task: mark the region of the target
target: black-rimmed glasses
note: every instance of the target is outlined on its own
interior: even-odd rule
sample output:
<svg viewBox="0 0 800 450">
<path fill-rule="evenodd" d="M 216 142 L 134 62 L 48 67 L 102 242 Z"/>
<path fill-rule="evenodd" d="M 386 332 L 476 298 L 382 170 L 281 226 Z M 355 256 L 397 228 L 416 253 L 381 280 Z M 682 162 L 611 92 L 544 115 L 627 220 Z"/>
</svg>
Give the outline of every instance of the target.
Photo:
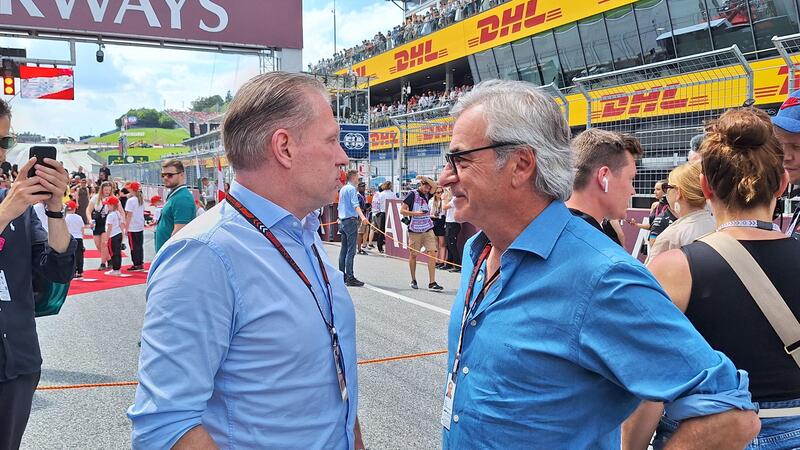
<svg viewBox="0 0 800 450">
<path fill-rule="evenodd" d="M 180 171 L 182 172 L 170 173 L 161 173 L 161 177 L 164 178 L 169 178 L 171 179 L 172 177 L 184 172 Z"/>
<path fill-rule="evenodd" d="M 17 141 L 16 137 L 12 136 L 5 136 L 7 137 L 0 138 L 0 148 L 7 150 L 15 146 Z"/>
<path fill-rule="evenodd" d="M 478 148 L 452 152 L 446 152 L 444 155 L 446 161 L 448 165 L 453 171 L 455 175 L 458 175 L 457 164 L 460 161 L 468 160 L 464 156 L 475 152 L 509 146 L 517 146 L 522 144 L 517 143 L 506 142 L 502 143 L 498 143 Z"/>
</svg>

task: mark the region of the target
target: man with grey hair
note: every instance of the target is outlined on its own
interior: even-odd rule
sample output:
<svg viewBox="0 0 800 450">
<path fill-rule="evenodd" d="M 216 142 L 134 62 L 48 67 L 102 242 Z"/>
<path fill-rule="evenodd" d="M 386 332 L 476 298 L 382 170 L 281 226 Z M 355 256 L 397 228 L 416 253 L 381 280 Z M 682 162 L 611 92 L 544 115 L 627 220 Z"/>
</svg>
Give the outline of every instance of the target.
<svg viewBox="0 0 800 450">
<path fill-rule="evenodd" d="M 673 438 L 676 448 L 743 448 L 758 431 L 758 419 L 752 411 L 747 374 L 738 371 L 726 356 L 713 351 L 640 263 L 582 219 L 572 216 L 563 202 L 570 196 L 573 176 L 569 126 L 555 102 L 530 83 L 494 80 L 481 83 L 455 105 L 453 136 L 440 183 L 453 191 L 457 220 L 469 222 L 482 230 L 465 244 L 462 281 L 451 314 L 448 337 L 448 366 L 441 419 L 444 449 L 474 448 L 478 442 L 490 442 L 494 448 L 515 449 L 529 448 L 620 449 L 620 425 L 642 399 L 658 399 L 668 403 L 667 414 L 675 420 L 685 420 Z"/>
<path fill-rule="evenodd" d="M 329 260 L 317 232 L 320 224 L 314 210 L 333 201 L 339 184 L 338 173 L 349 161 L 338 141 L 339 130 L 324 85 L 308 75 L 273 72 L 255 77 L 240 88 L 222 124 L 225 153 L 236 174 L 225 201 L 183 228 L 166 243 L 152 263 L 147 289 L 147 309 L 143 328 L 136 399 L 128 414 L 133 423 L 133 449 L 287 448 L 363 449 L 356 415 L 358 400 L 354 307 L 343 280 Z"/>
<path fill-rule="evenodd" d="M 630 199 L 635 193 L 633 183 L 636 173 L 636 159 L 642 155 L 642 148 L 636 138 L 596 128 L 589 128 L 574 139 L 572 144 L 575 154 L 575 176 L 572 195 L 566 203 L 572 214 L 582 218 L 619 245 L 625 245 L 612 224 L 625 218 Z"/>
</svg>

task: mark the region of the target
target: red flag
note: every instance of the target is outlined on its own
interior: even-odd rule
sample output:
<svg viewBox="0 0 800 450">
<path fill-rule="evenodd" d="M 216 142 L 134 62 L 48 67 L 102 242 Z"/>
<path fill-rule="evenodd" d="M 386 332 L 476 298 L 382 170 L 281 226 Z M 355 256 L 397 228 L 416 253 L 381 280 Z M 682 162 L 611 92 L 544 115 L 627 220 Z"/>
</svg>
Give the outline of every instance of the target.
<svg viewBox="0 0 800 450">
<path fill-rule="evenodd" d="M 45 99 L 74 100 L 74 73 L 72 69 L 52 68 L 48 68 L 20 65 L 21 94 L 21 98 Z"/>
<path fill-rule="evenodd" d="M 224 180 L 220 157 L 217 157 L 217 190 L 218 188 L 217 197 L 217 201 L 220 202 L 225 199 L 226 194 L 224 187 Z"/>
</svg>

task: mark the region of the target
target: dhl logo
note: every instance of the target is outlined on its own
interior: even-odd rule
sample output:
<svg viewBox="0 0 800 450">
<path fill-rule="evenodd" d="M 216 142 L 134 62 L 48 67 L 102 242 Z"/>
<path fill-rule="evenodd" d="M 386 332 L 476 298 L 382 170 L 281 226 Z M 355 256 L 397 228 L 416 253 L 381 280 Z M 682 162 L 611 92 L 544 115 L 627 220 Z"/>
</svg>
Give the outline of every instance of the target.
<svg viewBox="0 0 800 450">
<path fill-rule="evenodd" d="M 363 66 L 354 67 L 353 69 L 353 73 L 358 76 L 361 77 L 365 77 L 366 75 L 366 65 L 361 65 Z"/>
<path fill-rule="evenodd" d="M 785 96 L 788 94 L 788 84 L 789 80 L 788 75 L 788 66 L 781 66 L 777 72 L 779 79 L 783 76 L 783 81 L 779 88 L 777 84 L 754 88 L 754 96 L 756 99 L 760 98 L 776 96 L 776 95 Z"/>
<path fill-rule="evenodd" d="M 404 71 L 422 64 L 431 62 L 448 55 L 448 50 L 444 49 L 436 51 L 432 50 L 432 38 L 405 50 L 394 53 L 395 65 L 389 68 L 389 73 L 393 74 Z"/>
<path fill-rule="evenodd" d="M 600 99 L 600 108 L 592 112 L 592 120 L 624 117 L 639 114 L 653 113 L 658 109 L 665 111 L 676 110 L 691 107 L 698 107 L 710 104 L 708 95 L 701 95 L 688 98 L 676 98 L 678 93 L 677 83 L 666 85 L 676 87 L 659 90 L 662 86 L 655 86 L 649 90 L 636 92 L 631 95 L 622 96 L 618 97 L 619 93 L 609 95 Z"/>
<path fill-rule="evenodd" d="M 370 132 L 370 144 L 372 148 L 379 147 L 389 147 L 393 145 L 399 145 L 398 132 Z"/>
<path fill-rule="evenodd" d="M 476 25 L 480 32 L 479 37 L 470 39 L 466 42 L 470 48 L 507 36 L 510 33 L 517 33 L 521 31 L 523 27 L 527 29 L 535 27 L 547 22 L 563 17 L 562 8 L 555 8 L 551 10 L 537 14 L 537 8 L 538 0 L 528 0 L 527 3 L 522 3 L 515 6 L 507 8 L 497 14 L 486 17 L 478 21 Z"/>
<path fill-rule="evenodd" d="M 452 123 L 444 123 L 442 124 L 435 124 L 422 127 L 420 131 L 419 137 L 419 141 L 424 142 L 428 142 L 440 139 L 440 138 L 445 137 L 449 138 L 452 135 L 453 125 Z"/>
</svg>

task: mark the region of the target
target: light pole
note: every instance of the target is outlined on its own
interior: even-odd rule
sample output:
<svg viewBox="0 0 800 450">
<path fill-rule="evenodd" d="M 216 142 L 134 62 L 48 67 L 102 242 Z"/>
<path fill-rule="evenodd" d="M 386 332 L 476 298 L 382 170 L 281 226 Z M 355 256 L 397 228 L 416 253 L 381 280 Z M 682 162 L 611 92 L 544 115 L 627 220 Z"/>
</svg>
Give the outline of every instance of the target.
<svg viewBox="0 0 800 450">
<path fill-rule="evenodd" d="M 334 56 L 337 52 L 337 36 L 336 15 L 336 0 L 333 0 L 333 11 L 332 9 L 333 17 L 333 36 Z"/>
</svg>

